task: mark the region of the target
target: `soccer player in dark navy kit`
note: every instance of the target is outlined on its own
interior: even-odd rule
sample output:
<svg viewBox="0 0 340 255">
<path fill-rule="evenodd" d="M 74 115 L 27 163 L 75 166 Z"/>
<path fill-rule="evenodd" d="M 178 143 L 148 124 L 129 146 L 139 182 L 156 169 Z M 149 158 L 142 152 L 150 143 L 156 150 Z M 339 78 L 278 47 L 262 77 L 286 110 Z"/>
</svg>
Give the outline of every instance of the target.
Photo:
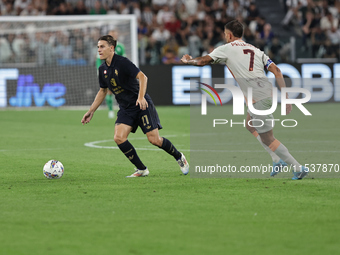
<svg viewBox="0 0 340 255">
<path fill-rule="evenodd" d="M 125 155 L 136 167 L 136 171 L 131 175 L 126 177 L 143 177 L 149 174 L 147 167 L 143 164 L 137 154 L 135 149 L 127 139 L 130 132 L 134 133 L 139 126 L 147 137 L 150 143 L 164 150 L 176 159 L 184 175 L 188 174 L 189 170 L 189 165 L 183 153 L 179 152 L 170 141 L 163 137 L 159 137 L 159 131 L 162 127 L 159 120 L 158 115 L 150 96 L 146 93 L 147 85 L 147 76 L 128 59 L 114 53 L 117 41 L 111 35 L 106 35 L 98 38 L 98 51 L 100 58 L 105 61 L 99 68 L 99 80 L 100 88 L 88 112 L 83 117 L 81 121 L 83 125 L 89 123 L 92 118 L 94 113 L 104 100 L 108 89 L 113 92 L 120 108 L 117 115 L 114 133 L 114 139 L 120 149 Z"/>
</svg>

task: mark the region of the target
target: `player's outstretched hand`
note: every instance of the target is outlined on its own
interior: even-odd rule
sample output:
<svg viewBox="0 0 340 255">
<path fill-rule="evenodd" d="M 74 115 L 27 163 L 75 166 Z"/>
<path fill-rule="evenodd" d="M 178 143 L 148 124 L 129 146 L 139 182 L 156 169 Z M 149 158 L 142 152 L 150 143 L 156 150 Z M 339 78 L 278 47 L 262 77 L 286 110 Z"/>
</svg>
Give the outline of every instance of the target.
<svg viewBox="0 0 340 255">
<path fill-rule="evenodd" d="M 182 63 L 187 64 L 188 62 L 188 60 L 192 59 L 192 56 L 191 56 L 187 54 L 183 55 L 183 57 L 181 59 Z"/>
<path fill-rule="evenodd" d="M 291 104 L 287 104 L 286 107 L 286 114 L 289 114 L 292 110 L 292 105 Z"/>
<path fill-rule="evenodd" d="M 81 122 L 83 125 L 89 123 L 93 116 L 93 112 L 89 112 L 85 113 L 81 121 Z"/>
<path fill-rule="evenodd" d="M 142 100 L 138 99 L 137 98 L 136 105 L 136 106 L 139 105 L 141 110 L 146 110 L 144 109 L 148 108 L 148 104 L 144 97 L 143 98 Z"/>
</svg>

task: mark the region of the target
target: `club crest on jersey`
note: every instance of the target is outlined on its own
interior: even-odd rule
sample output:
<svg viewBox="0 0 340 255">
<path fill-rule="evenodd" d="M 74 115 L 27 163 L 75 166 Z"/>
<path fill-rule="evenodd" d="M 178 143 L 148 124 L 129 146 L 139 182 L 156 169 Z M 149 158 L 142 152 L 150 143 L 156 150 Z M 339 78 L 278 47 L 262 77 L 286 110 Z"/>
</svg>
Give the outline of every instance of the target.
<svg viewBox="0 0 340 255">
<path fill-rule="evenodd" d="M 107 70 L 104 70 L 104 74 L 107 74 Z"/>
<path fill-rule="evenodd" d="M 115 71 L 116 76 L 118 76 L 118 72 L 116 68 Z"/>
</svg>

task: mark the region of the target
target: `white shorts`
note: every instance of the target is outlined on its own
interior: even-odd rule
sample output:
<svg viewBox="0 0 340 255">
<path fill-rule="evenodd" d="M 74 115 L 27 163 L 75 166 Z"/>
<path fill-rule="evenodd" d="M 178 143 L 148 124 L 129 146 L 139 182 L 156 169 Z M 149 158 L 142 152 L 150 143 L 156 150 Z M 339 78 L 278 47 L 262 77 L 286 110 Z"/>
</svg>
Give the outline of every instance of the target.
<svg viewBox="0 0 340 255">
<path fill-rule="evenodd" d="M 248 113 L 250 114 L 252 122 L 251 126 L 252 126 L 256 129 L 259 134 L 267 132 L 273 129 L 273 128 L 275 124 L 273 120 L 274 120 L 274 118 L 272 114 L 266 115 L 257 115 L 251 112 L 250 111 L 248 107 Z M 272 98 L 267 98 L 262 100 L 261 100 L 253 104 L 253 107 L 258 110 L 267 110 L 271 108 L 272 104 Z"/>
</svg>

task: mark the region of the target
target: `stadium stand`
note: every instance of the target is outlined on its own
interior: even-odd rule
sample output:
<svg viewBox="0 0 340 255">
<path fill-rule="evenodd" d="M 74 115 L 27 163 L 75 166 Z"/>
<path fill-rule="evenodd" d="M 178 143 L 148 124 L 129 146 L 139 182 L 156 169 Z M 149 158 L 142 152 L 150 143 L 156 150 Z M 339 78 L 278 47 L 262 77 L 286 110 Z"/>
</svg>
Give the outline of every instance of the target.
<svg viewBox="0 0 340 255">
<path fill-rule="evenodd" d="M 138 38 L 141 43 L 139 45 L 140 63 L 152 65 L 177 63 L 182 54 L 187 53 L 195 57 L 208 53 L 214 48 L 224 43 L 223 34 L 223 26 L 232 19 L 239 19 L 246 26 L 244 39 L 263 50 L 276 61 L 285 62 L 295 62 L 291 57 L 290 51 L 295 48 L 297 57 L 314 57 L 321 58 L 326 57 L 339 58 L 340 31 L 339 26 L 339 18 L 340 2 L 335 0 L 282 0 L 278 3 L 271 0 L 172 0 L 168 1 L 158 0 L 129 1 L 125 0 L 104 1 L 93 0 L 1 0 L 0 4 L 0 16 L 57 15 L 87 15 L 96 14 L 106 15 L 135 14 L 138 20 Z M 66 33 L 60 36 L 56 35 L 55 56 L 49 57 L 59 59 L 65 52 L 69 52 L 72 58 L 82 59 L 77 64 L 94 64 L 81 55 L 82 42 L 76 38 L 82 38 L 82 34 L 75 35 Z M 0 37 L 1 51 L 0 63 L 15 61 L 14 55 L 20 54 L 18 45 L 24 41 L 34 40 L 30 38 L 23 38 L 15 34 Z M 34 57 L 35 51 L 29 47 L 25 50 L 31 51 L 26 57 Z M 70 59 L 62 59 L 60 63 L 65 64 L 69 63 Z M 31 46 L 36 42 L 30 42 Z M 295 40 L 291 40 L 292 36 Z"/>
</svg>

